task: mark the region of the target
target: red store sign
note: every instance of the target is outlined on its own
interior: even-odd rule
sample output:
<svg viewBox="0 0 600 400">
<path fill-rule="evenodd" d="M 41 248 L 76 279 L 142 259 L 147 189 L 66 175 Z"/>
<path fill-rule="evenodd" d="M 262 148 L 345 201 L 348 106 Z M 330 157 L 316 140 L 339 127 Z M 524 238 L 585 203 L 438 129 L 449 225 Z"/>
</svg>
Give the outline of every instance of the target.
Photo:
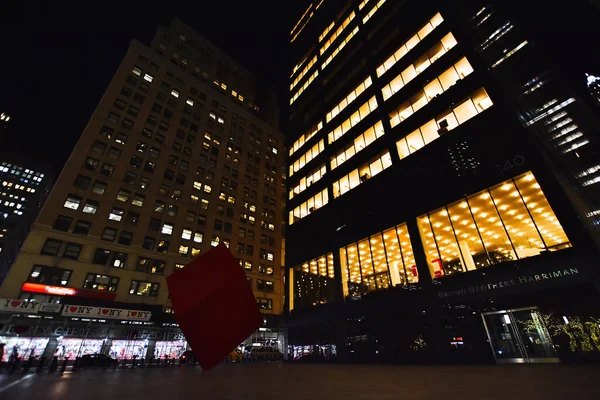
<svg viewBox="0 0 600 400">
<path fill-rule="evenodd" d="M 79 289 L 66 287 L 45 285 L 41 284 L 27 282 L 22 285 L 22 292 L 42 293 L 50 295 L 63 296 L 72 296 L 79 297 L 94 298 L 111 301 L 115 300 L 116 293 Z"/>
</svg>

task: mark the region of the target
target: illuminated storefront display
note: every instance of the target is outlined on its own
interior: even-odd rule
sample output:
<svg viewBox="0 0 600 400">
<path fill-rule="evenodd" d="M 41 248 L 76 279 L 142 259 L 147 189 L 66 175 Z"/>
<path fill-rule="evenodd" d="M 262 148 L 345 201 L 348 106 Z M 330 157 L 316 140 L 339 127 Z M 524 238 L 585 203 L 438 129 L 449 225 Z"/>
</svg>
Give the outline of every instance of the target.
<svg viewBox="0 0 600 400">
<path fill-rule="evenodd" d="M 114 358 L 123 359 L 132 359 L 135 355 L 138 359 L 146 356 L 148 345 L 148 340 L 113 340 L 109 351 L 109 355 Z"/>
<path fill-rule="evenodd" d="M 474 270 L 502 262 L 520 259 L 538 255 L 542 252 L 558 250 L 571 247 L 570 243 L 539 185 L 530 171 L 522 175 L 470 196 L 464 199 L 419 217 L 418 222 L 431 274 L 436 277 Z"/>
<path fill-rule="evenodd" d="M 27 359 L 32 355 L 38 358 L 42 355 L 49 341 L 49 337 L 40 337 L 36 338 L 28 337 L 14 337 L 0 336 L 0 343 L 5 343 L 4 354 L 1 361 L 3 362 L 7 362 L 14 349 L 16 349 L 18 357 L 22 357 L 22 359 Z"/>
<path fill-rule="evenodd" d="M 341 248 L 340 253 L 343 290 L 345 296 L 358 297 L 365 293 L 398 285 L 404 285 L 418 282 L 418 275 L 411 243 L 406 224 L 401 224 L 393 228 L 388 229 Z"/>
<path fill-rule="evenodd" d="M 167 357 L 172 358 L 178 358 L 186 351 L 187 347 L 187 341 L 179 340 L 181 341 L 156 341 L 154 353 L 154 358 L 163 358 Z"/>
<path fill-rule="evenodd" d="M 88 354 L 94 354 L 101 353 L 103 345 L 105 341 L 101 339 L 64 338 L 63 338 L 58 341 L 56 353 L 54 355 L 59 357 L 60 360 L 67 358 L 71 359 Z"/>
</svg>

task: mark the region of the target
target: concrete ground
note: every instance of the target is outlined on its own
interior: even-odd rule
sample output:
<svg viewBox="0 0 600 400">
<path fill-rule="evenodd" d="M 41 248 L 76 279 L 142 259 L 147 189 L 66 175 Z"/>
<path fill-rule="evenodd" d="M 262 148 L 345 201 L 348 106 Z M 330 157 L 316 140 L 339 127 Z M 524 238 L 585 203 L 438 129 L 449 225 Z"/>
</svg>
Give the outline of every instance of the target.
<svg viewBox="0 0 600 400">
<path fill-rule="evenodd" d="M 169 400 L 192 399 L 276 399 L 281 400 L 316 399 L 416 399 L 439 400 L 500 399 L 504 400 L 565 399 L 573 400 L 600 399 L 600 366 L 554 365 L 425 366 L 322 365 L 302 364 L 235 364 L 218 366 L 214 370 L 204 373 L 198 367 L 138 369 L 132 370 L 90 370 L 63 374 L 0 374 L 0 399 L 12 400 L 55 399 L 110 400 L 163 399 Z"/>
</svg>

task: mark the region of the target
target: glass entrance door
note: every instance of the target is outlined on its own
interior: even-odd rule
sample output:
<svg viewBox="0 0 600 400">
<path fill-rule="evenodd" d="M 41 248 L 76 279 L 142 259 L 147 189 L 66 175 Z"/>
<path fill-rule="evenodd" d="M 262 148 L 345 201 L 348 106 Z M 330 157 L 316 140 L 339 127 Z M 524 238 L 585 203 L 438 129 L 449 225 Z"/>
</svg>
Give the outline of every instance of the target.
<svg viewBox="0 0 600 400">
<path fill-rule="evenodd" d="M 521 309 L 505 310 L 482 314 L 482 316 L 492 350 L 497 363 L 524 363 L 547 362 L 558 362 L 559 360 L 550 336 L 540 313 L 536 308 L 523 308 Z"/>
</svg>

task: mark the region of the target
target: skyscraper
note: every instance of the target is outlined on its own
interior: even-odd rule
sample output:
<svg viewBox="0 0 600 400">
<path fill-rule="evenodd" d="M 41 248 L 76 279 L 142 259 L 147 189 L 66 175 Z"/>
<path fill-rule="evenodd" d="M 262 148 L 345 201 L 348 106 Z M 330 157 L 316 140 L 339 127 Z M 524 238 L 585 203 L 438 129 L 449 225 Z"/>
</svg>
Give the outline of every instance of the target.
<svg viewBox="0 0 600 400">
<path fill-rule="evenodd" d="M 0 334 L 3 341 L 16 340 L 14 326 L 20 324 L 28 328 L 19 336 L 31 339 L 20 344 L 51 355 L 57 348 L 66 355 L 101 352 L 121 358 L 178 356 L 187 346 L 173 318 L 165 277 L 220 242 L 228 246 L 244 268 L 265 318 L 265 326 L 250 339 L 255 343 L 277 346 L 283 295 L 281 263 L 284 159 L 282 134 L 278 131 L 278 112 L 275 91 L 178 19 L 168 27 L 159 27 L 150 47 L 134 40 L 80 138 L 0 290 L 0 297 L 11 300 L 0 311 L 10 322 Z M 26 309 L 43 316 L 36 320 L 26 318 Z"/>
<path fill-rule="evenodd" d="M 590 105 L 591 98 L 578 95 L 565 72 L 556 66 L 556 58 L 543 50 L 544 38 L 534 33 L 534 16 L 523 12 L 517 2 L 451 1 L 320 0 L 312 1 L 290 34 L 293 59 L 290 81 L 290 133 L 293 138 L 289 151 L 286 264 L 288 268 L 289 352 L 295 358 L 306 356 L 355 360 L 399 361 L 449 358 L 506 362 L 557 361 L 560 357 L 551 341 L 562 333 L 579 335 L 560 315 L 575 317 L 580 323 L 597 323 L 599 280 L 592 261 L 598 256 L 600 201 L 598 154 L 598 119 Z"/>
</svg>

